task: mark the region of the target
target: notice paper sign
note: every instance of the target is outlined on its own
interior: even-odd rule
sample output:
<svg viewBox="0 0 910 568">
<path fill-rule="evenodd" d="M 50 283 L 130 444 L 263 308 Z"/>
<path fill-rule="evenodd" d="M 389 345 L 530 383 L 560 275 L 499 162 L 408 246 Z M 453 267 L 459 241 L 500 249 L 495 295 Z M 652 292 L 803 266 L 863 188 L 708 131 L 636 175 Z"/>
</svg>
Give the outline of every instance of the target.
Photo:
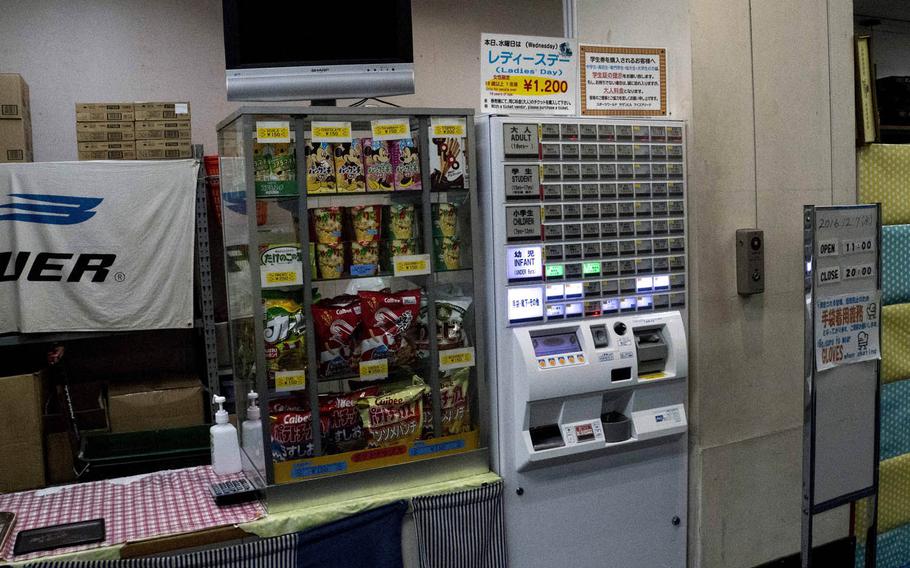
<svg viewBox="0 0 910 568">
<path fill-rule="evenodd" d="M 835 366 L 880 358 L 879 337 L 880 310 L 877 293 L 866 292 L 832 297 L 824 297 L 816 299 L 815 322 L 815 353 L 817 370 L 831 369 Z"/>
<path fill-rule="evenodd" d="M 661 116 L 667 114 L 666 48 L 615 47 L 598 45 L 580 45 L 580 82 L 582 115 L 603 116 Z"/>
<path fill-rule="evenodd" d="M 485 33 L 481 37 L 481 111 L 485 113 L 566 115 L 576 115 L 577 45 L 574 39 Z"/>
</svg>

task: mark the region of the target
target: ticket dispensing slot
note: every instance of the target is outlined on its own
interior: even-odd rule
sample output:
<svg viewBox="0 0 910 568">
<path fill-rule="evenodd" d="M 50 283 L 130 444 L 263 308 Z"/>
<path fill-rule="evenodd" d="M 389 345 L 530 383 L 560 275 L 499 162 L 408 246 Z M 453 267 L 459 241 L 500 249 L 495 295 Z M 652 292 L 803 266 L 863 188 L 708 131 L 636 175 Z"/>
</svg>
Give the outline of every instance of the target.
<svg viewBox="0 0 910 568">
<path fill-rule="evenodd" d="M 570 325 L 550 324 L 511 330 L 517 343 L 515 364 L 527 370 L 514 386 L 523 391 L 514 393 L 522 403 L 524 417 L 517 457 L 520 470 L 547 464 L 557 459 L 583 459 L 590 452 L 602 453 L 628 445 L 685 432 L 687 428 L 684 404 L 686 393 L 685 382 L 672 380 L 687 375 L 686 344 L 680 313 L 672 312 L 663 314 L 619 316 Z"/>
</svg>

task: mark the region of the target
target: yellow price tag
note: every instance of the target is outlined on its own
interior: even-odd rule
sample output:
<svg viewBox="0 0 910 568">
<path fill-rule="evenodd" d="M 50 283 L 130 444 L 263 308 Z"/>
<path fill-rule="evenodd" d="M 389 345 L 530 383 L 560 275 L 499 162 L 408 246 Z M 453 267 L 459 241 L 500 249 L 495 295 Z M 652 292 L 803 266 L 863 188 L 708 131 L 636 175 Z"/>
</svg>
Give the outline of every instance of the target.
<svg viewBox="0 0 910 568">
<path fill-rule="evenodd" d="M 285 121 L 256 121 L 256 140 L 260 143 L 290 143 L 290 131 L 289 122 Z"/>
<path fill-rule="evenodd" d="M 485 82 L 485 87 L 486 91 L 495 93 L 512 94 L 527 96 L 546 96 L 563 94 L 567 92 L 569 86 L 567 81 L 558 79 L 534 78 L 519 76 L 510 76 L 498 76 Z"/>
<path fill-rule="evenodd" d="M 377 140 L 387 140 L 406 139 L 411 137 L 410 130 L 410 124 L 407 120 L 395 119 L 388 119 L 384 120 L 375 120 L 371 121 L 372 137 Z"/>
<path fill-rule="evenodd" d="M 359 374 L 361 379 L 370 380 L 383 379 L 388 377 L 388 359 L 378 359 L 380 360 L 361 361 L 359 365 Z"/>
<path fill-rule="evenodd" d="M 352 136 L 352 130 L 350 122 L 313 122 L 311 125 L 311 137 L 314 142 L 351 142 Z"/>
<path fill-rule="evenodd" d="M 466 137 L 466 119 L 459 117 L 431 117 L 430 122 L 430 131 L 431 137 Z"/>
<path fill-rule="evenodd" d="M 268 284 L 293 283 L 297 280 L 297 273 L 289 271 L 285 271 L 283 272 L 270 272 L 266 274 L 266 280 Z"/>
<path fill-rule="evenodd" d="M 412 276 L 430 274 L 430 259 L 427 253 L 422 255 L 401 255 L 393 257 L 393 272 L 394 276 Z"/>
<path fill-rule="evenodd" d="M 306 388 L 306 378 L 304 370 L 295 370 L 293 371 L 276 371 L 275 376 L 276 391 L 287 391 L 300 390 Z"/>
<path fill-rule="evenodd" d="M 440 370 L 444 371 L 466 367 L 471 367 L 475 365 L 475 352 L 473 347 L 462 348 L 439 351 L 439 364 Z"/>
</svg>

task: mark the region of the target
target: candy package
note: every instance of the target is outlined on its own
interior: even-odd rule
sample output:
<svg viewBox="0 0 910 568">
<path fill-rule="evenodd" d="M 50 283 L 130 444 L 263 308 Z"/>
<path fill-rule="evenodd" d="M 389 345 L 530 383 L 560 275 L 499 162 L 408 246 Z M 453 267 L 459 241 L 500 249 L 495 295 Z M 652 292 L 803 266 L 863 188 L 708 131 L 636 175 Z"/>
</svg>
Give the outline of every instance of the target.
<svg viewBox="0 0 910 568">
<path fill-rule="evenodd" d="M 334 161 L 337 180 L 336 184 L 338 192 L 342 193 L 353 192 L 364 192 L 366 187 L 364 167 L 362 157 L 362 140 L 356 138 L 350 143 L 335 143 L 334 148 Z"/>
<path fill-rule="evenodd" d="M 351 373 L 356 368 L 360 347 L 359 343 L 362 317 L 360 300 L 357 296 L 340 296 L 335 298 L 321 300 L 312 306 L 318 355 L 320 376 L 324 378 L 342 376 Z"/>
<path fill-rule="evenodd" d="M 292 370 L 304 369 L 306 360 L 305 351 L 305 319 L 302 305 L 297 299 L 295 294 L 281 291 L 262 290 L 264 314 L 264 334 L 266 363 L 269 371 Z"/>
<path fill-rule="evenodd" d="M 416 138 L 412 139 L 403 139 L 397 141 L 397 151 L 393 151 L 394 175 L 394 180 L 395 190 L 418 190 L 422 189 L 422 183 L 418 148 L 419 146 Z"/>
<path fill-rule="evenodd" d="M 293 139 L 291 143 L 265 143 L 253 142 L 253 160 L 256 197 L 287 196 L 296 196 L 298 192 L 296 178 L 297 171 L 295 147 Z"/>
<path fill-rule="evenodd" d="M 364 334 L 361 343 L 361 358 L 365 361 L 383 359 L 389 359 L 390 366 L 401 366 L 411 364 L 416 356 L 415 335 L 421 295 L 419 288 L 395 293 L 364 291 L 358 292 L 363 312 L 363 324 Z"/>
<path fill-rule="evenodd" d="M 417 378 L 415 384 L 402 389 L 375 396 L 367 396 L 356 402 L 366 434 L 367 446 L 372 448 L 411 443 L 420 437 L 423 431 L 424 418 L 423 402 L 427 387 Z"/>
<path fill-rule="evenodd" d="M 464 138 L 433 138 L 432 141 L 436 149 L 436 155 L 431 176 L 432 189 L 437 190 L 463 189 L 467 187 L 465 172 L 465 156 L 464 147 L 466 142 Z"/>
<path fill-rule="evenodd" d="M 332 144 L 324 142 L 311 142 L 306 144 L 305 149 L 307 184 L 307 194 L 336 193 L 336 179 L 334 153 Z"/>
<path fill-rule="evenodd" d="M 395 175 L 392 159 L 392 149 L 396 141 L 376 140 L 369 138 L 363 138 L 363 154 L 366 177 L 366 185 L 367 191 L 393 191 Z"/>
<path fill-rule="evenodd" d="M 462 368 L 451 372 L 440 378 L 441 431 L 440 436 L 448 436 L 470 431 L 471 427 L 469 382 L 470 378 L 470 368 Z M 428 391 L 424 401 L 425 417 L 423 438 L 434 437 L 432 415 L 432 398 Z"/>
</svg>

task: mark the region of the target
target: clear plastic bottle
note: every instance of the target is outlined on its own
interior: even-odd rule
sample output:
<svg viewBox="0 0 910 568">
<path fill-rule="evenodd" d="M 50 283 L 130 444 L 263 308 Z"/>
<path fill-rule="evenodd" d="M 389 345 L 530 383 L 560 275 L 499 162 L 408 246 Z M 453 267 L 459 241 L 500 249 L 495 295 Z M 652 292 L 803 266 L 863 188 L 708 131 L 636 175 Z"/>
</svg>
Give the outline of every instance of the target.
<svg viewBox="0 0 910 568">
<path fill-rule="evenodd" d="M 222 396 L 213 395 L 213 403 L 218 405 L 219 409 L 215 414 L 215 424 L 210 429 L 211 460 L 213 469 L 216 474 L 221 475 L 241 472 L 241 464 L 238 438 L 236 428 L 228 421 L 228 414 L 222 406 L 226 399 Z"/>
<path fill-rule="evenodd" d="M 261 416 L 260 409 L 258 405 L 258 394 L 253 391 L 248 393 L 249 405 L 247 409 L 247 418 L 242 424 L 242 428 L 241 432 L 243 449 L 247 454 L 258 471 L 264 474 L 265 468 L 264 462 L 263 439 Z"/>
</svg>

